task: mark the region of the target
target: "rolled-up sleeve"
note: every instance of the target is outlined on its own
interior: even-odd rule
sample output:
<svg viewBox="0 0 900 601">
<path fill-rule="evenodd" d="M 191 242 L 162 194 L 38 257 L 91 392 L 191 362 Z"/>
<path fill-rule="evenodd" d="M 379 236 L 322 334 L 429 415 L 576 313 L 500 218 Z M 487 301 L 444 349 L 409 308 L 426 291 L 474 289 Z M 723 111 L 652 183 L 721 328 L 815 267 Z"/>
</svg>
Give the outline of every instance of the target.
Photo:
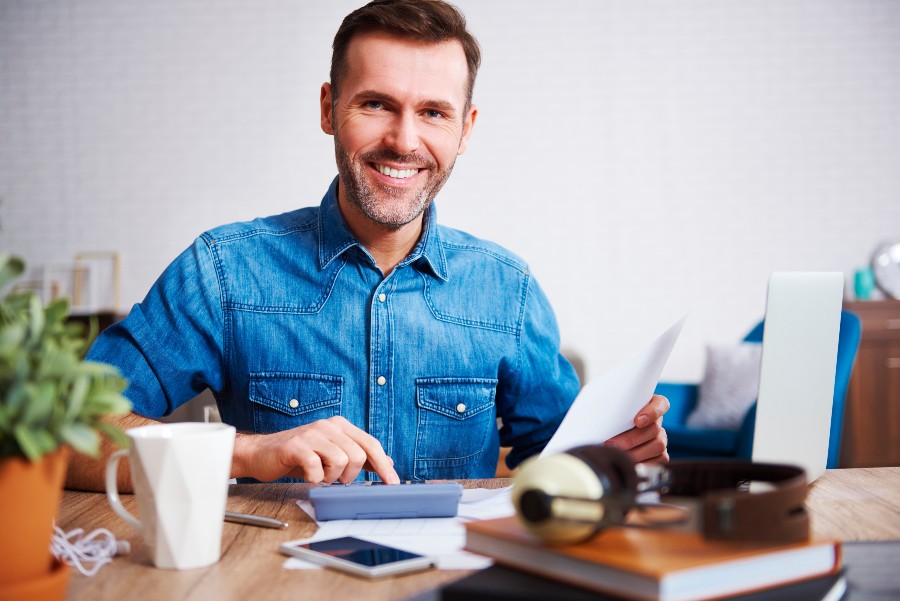
<svg viewBox="0 0 900 601">
<path fill-rule="evenodd" d="M 166 415 L 207 388 L 220 391 L 224 382 L 224 294 L 214 256 L 214 240 L 204 235 L 171 263 L 153 286 L 144 300 L 135 306 L 124 320 L 104 330 L 89 350 L 88 359 L 115 365 L 130 382 L 125 394 L 133 404 L 133 411 L 143 416 L 157 418 Z"/>
</svg>

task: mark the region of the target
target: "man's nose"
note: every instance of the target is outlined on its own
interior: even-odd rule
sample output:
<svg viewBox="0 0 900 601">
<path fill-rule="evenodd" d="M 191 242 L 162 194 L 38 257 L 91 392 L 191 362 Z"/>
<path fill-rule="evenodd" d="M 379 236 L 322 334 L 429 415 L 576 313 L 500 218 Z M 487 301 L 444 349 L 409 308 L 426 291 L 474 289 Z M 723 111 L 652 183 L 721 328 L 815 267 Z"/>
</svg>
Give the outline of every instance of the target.
<svg viewBox="0 0 900 601">
<path fill-rule="evenodd" d="M 397 114 L 385 136 L 385 144 L 397 154 L 404 155 L 414 152 L 419 148 L 420 142 L 419 124 L 417 120 L 416 115 L 408 113 Z"/>
</svg>

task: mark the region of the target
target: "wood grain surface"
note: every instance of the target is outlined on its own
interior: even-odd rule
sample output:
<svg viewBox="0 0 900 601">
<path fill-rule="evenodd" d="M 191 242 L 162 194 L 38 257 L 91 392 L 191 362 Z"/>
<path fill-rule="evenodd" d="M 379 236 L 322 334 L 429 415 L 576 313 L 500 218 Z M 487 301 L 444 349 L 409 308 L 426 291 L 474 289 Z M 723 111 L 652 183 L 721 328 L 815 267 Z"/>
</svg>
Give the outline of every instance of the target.
<svg viewBox="0 0 900 601">
<path fill-rule="evenodd" d="M 281 542 L 311 535 L 316 529 L 315 523 L 296 505 L 296 501 L 306 496 L 309 484 L 239 484 L 231 487 L 227 506 L 229 510 L 278 518 L 289 523 L 289 529 L 277 530 L 228 523 L 224 524 L 221 561 L 210 567 L 182 571 L 157 569 L 152 566 L 149 551 L 139 536 L 112 511 L 104 494 L 65 491 L 57 523 L 63 530 L 107 528 L 117 537 L 131 542 L 132 550 L 129 555 L 118 557 L 93 577 L 84 577 L 73 570 L 67 597 L 68 601 L 232 600 L 259 599 L 276 600 L 319 599 L 329 601 L 375 601 L 402 600 L 460 578 L 471 572 L 458 570 L 436 570 L 371 581 L 331 570 L 287 570 L 282 568 L 285 558 L 278 549 Z M 859 468 L 830 470 L 811 486 L 807 502 L 815 535 L 855 541 L 900 539 L 900 468 Z M 480 487 L 492 488 L 510 484 L 508 479 L 461 481 L 467 488 Z M 122 495 L 123 503 L 136 513 L 136 503 L 131 495 Z"/>
</svg>

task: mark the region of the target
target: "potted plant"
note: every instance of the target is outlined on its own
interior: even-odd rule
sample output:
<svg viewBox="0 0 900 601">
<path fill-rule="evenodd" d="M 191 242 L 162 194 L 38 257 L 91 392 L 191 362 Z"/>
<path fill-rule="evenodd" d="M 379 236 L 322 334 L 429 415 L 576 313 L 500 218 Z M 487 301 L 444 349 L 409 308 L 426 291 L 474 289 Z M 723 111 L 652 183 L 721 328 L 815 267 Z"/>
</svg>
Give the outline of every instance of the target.
<svg viewBox="0 0 900 601">
<path fill-rule="evenodd" d="M 127 445 L 127 440 L 119 429 L 104 420 L 104 416 L 125 414 L 130 410 L 130 403 L 122 395 L 126 382 L 114 367 L 82 360 L 93 336 L 80 324 L 68 323 L 68 301 L 58 300 L 44 306 L 33 291 L 4 293 L 0 301 L 0 506 L 0 599 L 61 599 L 65 594 L 69 569 L 53 559 L 50 549 L 52 527 L 61 495 L 70 449 L 93 456 L 99 456 L 101 435 L 120 445 Z M 0 252 L 0 294 L 24 271 L 25 265 L 20 258 Z"/>
</svg>

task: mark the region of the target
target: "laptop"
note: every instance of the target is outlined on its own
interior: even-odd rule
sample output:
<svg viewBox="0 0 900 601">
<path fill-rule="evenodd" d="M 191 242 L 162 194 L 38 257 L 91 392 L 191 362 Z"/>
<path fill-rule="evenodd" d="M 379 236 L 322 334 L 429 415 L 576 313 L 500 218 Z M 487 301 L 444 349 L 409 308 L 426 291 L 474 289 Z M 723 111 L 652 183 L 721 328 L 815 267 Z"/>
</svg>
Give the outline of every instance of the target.
<svg viewBox="0 0 900 601">
<path fill-rule="evenodd" d="M 769 282 L 762 346 L 762 357 L 752 457 L 753 462 L 787 463 L 805 467 L 809 482 L 814 480 L 826 471 L 844 282 L 843 274 L 839 272 L 779 272 L 772 275 Z"/>
</svg>

